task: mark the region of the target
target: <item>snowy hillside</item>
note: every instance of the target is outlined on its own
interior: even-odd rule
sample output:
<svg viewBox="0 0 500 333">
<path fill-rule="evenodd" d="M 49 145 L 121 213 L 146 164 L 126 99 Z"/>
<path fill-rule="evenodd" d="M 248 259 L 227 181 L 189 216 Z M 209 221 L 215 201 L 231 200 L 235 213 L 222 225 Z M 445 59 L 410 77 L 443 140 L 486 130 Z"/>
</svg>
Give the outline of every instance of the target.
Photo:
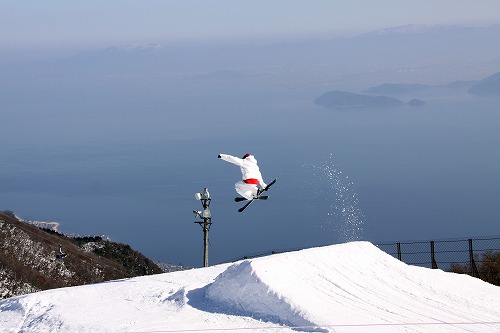
<svg viewBox="0 0 500 333">
<path fill-rule="evenodd" d="M 346 244 L 316 248 L 205 268 L 47 291 L 11 298 L 0 302 L 0 332 L 216 332 L 223 331 L 294 332 L 298 331 L 317 332 L 500 332 L 500 288 L 468 276 L 406 265 L 367 242 L 355 242 Z"/>
<path fill-rule="evenodd" d="M 163 272 L 157 265 L 140 253 L 132 249 L 129 245 L 113 242 L 100 236 L 68 237 L 53 230 L 41 230 L 34 224 L 48 226 L 45 222 L 28 223 L 16 217 L 12 212 L 7 213 L 0 211 L 0 299 L 4 299 L 14 296 L 42 290 L 93 283 L 143 275 L 157 274 Z M 67 255 L 61 260 L 60 251 Z M 53 222 L 49 225 L 56 226 Z"/>
</svg>

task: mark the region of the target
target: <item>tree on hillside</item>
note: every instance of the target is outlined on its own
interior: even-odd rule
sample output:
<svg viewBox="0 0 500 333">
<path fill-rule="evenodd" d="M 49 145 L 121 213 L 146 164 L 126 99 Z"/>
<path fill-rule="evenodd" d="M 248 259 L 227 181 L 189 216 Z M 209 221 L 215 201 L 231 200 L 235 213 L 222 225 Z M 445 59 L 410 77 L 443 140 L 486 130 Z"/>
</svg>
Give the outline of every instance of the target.
<svg viewBox="0 0 500 333">
<path fill-rule="evenodd" d="M 475 258 L 475 262 L 477 263 L 477 269 L 479 273 L 479 278 L 494 285 L 500 286 L 500 251 L 487 251 L 482 254 L 480 258 Z M 452 263 L 451 265 L 450 272 L 462 274 L 470 274 L 471 270 L 470 264 L 466 264 Z"/>
</svg>

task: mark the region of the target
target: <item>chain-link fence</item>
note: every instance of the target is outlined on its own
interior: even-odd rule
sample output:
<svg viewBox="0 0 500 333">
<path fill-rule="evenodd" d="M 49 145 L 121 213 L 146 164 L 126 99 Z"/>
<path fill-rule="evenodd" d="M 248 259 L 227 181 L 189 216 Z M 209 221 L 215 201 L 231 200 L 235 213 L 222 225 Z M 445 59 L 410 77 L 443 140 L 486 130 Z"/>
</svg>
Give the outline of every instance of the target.
<svg viewBox="0 0 500 333">
<path fill-rule="evenodd" d="M 498 266 L 500 263 L 496 262 L 500 259 L 500 236 L 489 237 L 454 239 L 445 239 L 429 241 L 413 241 L 382 243 L 375 244 L 383 251 L 408 264 L 437 269 L 438 268 L 447 271 L 454 271 L 469 274 L 476 277 L 489 273 L 484 270 L 491 266 Z"/>
<path fill-rule="evenodd" d="M 496 285 L 500 285 L 500 236 L 493 236 L 489 237 L 464 238 L 456 239 L 443 239 L 428 241 L 414 241 L 373 243 L 383 251 L 408 264 L 447 271 L 452 271 L 458 273 L 463 273 L 480 278 Z M 273 254 L 300 250 L 300 248 L 293 249 L 283 249 L 250 254 L 243 257 L 236 258 L 231 261 L 254 258 Z"/>
</svg>

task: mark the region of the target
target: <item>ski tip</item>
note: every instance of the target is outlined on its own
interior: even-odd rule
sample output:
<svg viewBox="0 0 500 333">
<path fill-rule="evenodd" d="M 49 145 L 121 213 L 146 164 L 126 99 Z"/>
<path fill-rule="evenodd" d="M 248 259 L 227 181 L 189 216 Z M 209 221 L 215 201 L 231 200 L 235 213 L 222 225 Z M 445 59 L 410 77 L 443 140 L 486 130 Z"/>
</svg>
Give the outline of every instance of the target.
<svg viewBox="0 0 500 333">
<path fill-rule="evenodd" d="M 262 188 L 262 192 L 267 191 L 270 187 L 276 183 L 277 178 L 275 179 L 268 184 L 267 185 L 263 190 Z"/>
</svg>

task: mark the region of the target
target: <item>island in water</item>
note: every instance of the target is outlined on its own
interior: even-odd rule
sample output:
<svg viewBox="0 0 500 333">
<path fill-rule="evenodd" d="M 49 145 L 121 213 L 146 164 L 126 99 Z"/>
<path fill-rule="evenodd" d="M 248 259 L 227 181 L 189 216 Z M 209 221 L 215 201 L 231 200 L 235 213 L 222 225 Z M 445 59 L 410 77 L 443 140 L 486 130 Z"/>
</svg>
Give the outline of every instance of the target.
<svg viewBox="0 0 500 333">
<path fill-rule="evenodd" d="M 390 107 L 408 104 L 412 106 L 420 106 L 425 104 L 425 102 L 417 99 L 414 99 L 407 103 L 395 98 L 386 96 L 374 96 L 354 93 L 339 91 L 331 91 L 322 95 L 314 100 L 314 104 L 333 109 L 356 108 L 379 107 Z"/>
</svg>

